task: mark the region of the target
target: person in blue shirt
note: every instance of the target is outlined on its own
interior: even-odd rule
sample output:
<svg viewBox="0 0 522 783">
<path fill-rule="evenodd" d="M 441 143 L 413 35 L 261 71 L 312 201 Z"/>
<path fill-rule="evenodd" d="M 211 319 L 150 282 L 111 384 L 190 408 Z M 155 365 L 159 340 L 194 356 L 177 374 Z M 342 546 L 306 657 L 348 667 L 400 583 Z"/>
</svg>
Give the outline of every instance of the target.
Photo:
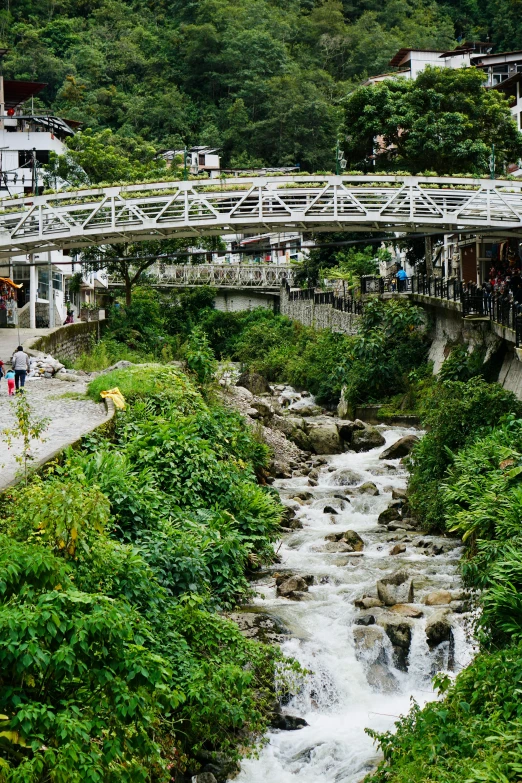
<svg viewBox="0 0 522 783">
<path fill-rule="evenodd" d="M 405 290 L 407 287 L 407 283 L 408 277 L 406 271 L 400 266 L 396 274 L 397 284 L 397 288 L 399 292 Z"/>
</svg>

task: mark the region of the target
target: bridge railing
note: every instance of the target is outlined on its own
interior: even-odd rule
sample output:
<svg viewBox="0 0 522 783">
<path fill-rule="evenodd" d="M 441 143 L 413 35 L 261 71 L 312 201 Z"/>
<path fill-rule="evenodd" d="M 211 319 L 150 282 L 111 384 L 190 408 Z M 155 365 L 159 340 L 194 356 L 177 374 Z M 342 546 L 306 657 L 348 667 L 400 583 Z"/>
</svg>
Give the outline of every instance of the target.
<svg viewBox="0 0 522 783">
<path fill-rule="evenodd" d="M 236 264 L 219 264 L 175 265 L 159 263 L 150 267 L 144 279 L 150 284 L 162 286 L 196 286 L 254 288 L 268 288 L 279 289 L 284 282 L 293 280 L 294 270 L 290 265 Z M 123 281 L 116 276 L 111 276 L 108 281 L 111 286 L 123 285 Z"/>
</svg>

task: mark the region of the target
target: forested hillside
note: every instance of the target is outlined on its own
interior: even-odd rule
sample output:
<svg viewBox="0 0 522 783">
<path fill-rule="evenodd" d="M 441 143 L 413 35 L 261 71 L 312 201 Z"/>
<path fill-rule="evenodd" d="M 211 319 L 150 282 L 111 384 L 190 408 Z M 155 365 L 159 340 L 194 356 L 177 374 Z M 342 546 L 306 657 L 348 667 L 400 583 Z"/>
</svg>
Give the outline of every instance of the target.
<svg viewBox="0 0 522 783">
<path fill-rule="evenodd" d="M 301 164 L 306 170 L 331 169 L 336 136 L 341 123 L 343 97 L 366 76 L 387 70 L 390 57 L 402 46 L 450 49 L 458 39 L 490 39 L 497 48 L 512 49 L 522 46 L 522 32 L 517 15 L 520 0 L 454 0 L 446 3 L 427 0 L 216 0 L 50 0 L 35 3 L 29 0 L 5 1 L 0 16 L 0 38 L 11 49 L 4 62 L 6 77 L 46 81 L 40 105 L 94 129 L 112 128 L 126 137 L 143 137 L 158 148 L 197 143 L 222 146 L 224 164 L 242 166 L 260 163 L 283 165 Z"/>
</svg>

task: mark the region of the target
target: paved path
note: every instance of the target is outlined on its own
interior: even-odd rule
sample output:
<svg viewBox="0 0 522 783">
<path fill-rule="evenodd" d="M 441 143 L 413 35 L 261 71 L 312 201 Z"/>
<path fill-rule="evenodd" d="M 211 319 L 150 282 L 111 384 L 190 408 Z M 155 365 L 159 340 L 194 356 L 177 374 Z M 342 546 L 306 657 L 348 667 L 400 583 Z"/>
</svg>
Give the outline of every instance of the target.
<svg viewBox="0 0 522 783">
<path fill-rule="evenodd" d="M 83 435 L 92 430 L 108 419 L 105 404 L 97 404 L 86 398 L 78 396 L 85 394 L 87 381 L 68 382 L 55 379 L 40 379 L 26 381 L 26 395 L 36 416 L 50 418 L 50 423 L 44 434 L 46 441 L 35 443 L 33 449 L 34 463 L 47 460 L 57 451 L 76 441 Z M 20 467 L 14 457 L 21 452 L 21 445 L 15 443 L 10 451 L 6 448 L 3 429 L 14 427 L 15 421 L 13 413 L 13 399 L 7 396 L 7 382 L 3 378 L 0 382 L 0 491 L 16 480 Z"/>
<path fill-rule="evenodd" d="M 31 338 L 44 336 L 53 330 L 41 328 L 39 329 L 21 328 L 0 328 L 0 360 L 5 363 L 10 361 L 12 355 L 19 344 L 23 344 Z"/>
</svg>

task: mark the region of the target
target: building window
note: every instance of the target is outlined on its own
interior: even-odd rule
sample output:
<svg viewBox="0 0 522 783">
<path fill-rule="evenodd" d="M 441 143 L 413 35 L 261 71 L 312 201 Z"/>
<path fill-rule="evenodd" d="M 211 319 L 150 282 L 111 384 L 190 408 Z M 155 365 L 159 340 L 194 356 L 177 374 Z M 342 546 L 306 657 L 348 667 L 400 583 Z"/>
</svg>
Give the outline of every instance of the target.
<svg viewBox="0 0 522 783">
<path fill-rule="evenodd" d="M 53 287 L 54 290 L 62 291 L 63 289 L 63 277 L 61 273 L 53 271 L 52 275 Z"/>
<path fill-rule="evenodd" d="M 40 299 L 49 300 L 49 274 L 48 270 L 38 269 L 38 298 Z"/>
</svg>

